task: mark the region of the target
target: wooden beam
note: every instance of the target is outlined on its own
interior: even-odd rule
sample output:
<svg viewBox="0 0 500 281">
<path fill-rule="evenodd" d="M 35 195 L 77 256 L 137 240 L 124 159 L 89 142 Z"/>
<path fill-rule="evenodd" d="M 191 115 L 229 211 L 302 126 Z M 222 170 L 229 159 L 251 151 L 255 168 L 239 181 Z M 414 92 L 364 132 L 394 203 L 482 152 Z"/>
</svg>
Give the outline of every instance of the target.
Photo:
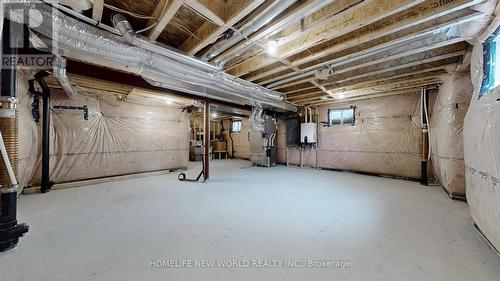
<svg viewBox="0 0 500 281">
<path fill-rule="evenodd" d="M 327 80 L 336 83 L 349 81 L 368 77 L 384 73 L 396 71 L 400 71 L 406 68 L 410 68 L 414 66 L 422 65 L 452 58 L 456 58 L 465 55 L 466 51 L 462 50 L 463 51 L 458 51 L 451 53 L 449 53 L 415 61 L 411 60 L 407 62 L 400 64 L 392 64 L 387 67 L 377 69 L 379 70 L 371 71 L 366 73 L 362 72 L 358 75 L 352 76 L 352 72 L 346 75 L 339 78 L 335 77 L 331 79 Z"/>
<path fill-rule="evenodd" d="M 155 10 L 161 9 L 163 11 L 157 21 L 156 25 L 148 34 L 149 39 L 156 40 L 161 34 L 171 20 L 183 4 L 185 2 L 182 0 L 171 0 L 167 3 L 161 1 Z"/>
<path fill-rule="evenodd" d="M 250 42 L 257 42 L 264 44 L 267 42 L 260 42 L 279 31 L 282 40 L 292 40 L 292 36 L 282 36 L 283 34 L 287 35 L 293 33 L 306 32 L 322 22 L 322 21 L 327 20 L 333 15 L 353 5 L 353 3 L 358 3 L 363 0 L 324 1 L 320 0 L 310 0 L 306 1 L 301 1 L 300 5 L 295 7 L 285 15 L 276 18 L 265 27 L 250 35 L 248 40 L 243 41 L 222 53 L 220 56 L 223 57 L 235 55 L 240 49 L 250 44 Z M 317 11 L 305 17 L 303 15 L 311 11 Z M 282 28 L 285 24 L 289 24 L 286 28 Z M 218 59 L 215 60 L 217 63 Z"/>
<path fill-rule="evenodd" d="M 462 12 L 457 12 L 480 2 L 482 0 L 454 0 L 436 7 L 435 1 L 431 0 L 427 1 L 411 9 L 393 15 L 380 21 L 362 28 L 347 35 L 347 38 L 342 37 L 328 42 L 321 43 L 320 46 L 313 48 L 303 54 L 294 56 L 292 63 L 293 66 L 298 66 L 304 71 L 326 64 L 331 63 L 327 56 L 339 52 L 358 46 L 360 53 L 363 49 L 371 49 L 370 50 L 386 48 L 390 45 L 400 44 L 406 41 L 414 39 L 416 33 L 420 36 L 425 36 L 431 34 L 436 30 L 442 30 L 451 26 L 467 21 L 478 18 L 481 14 L 470 11 Z M 230 70 L 229 73 L 236 75 L 249 73 L 277 61 L 261 55 L 247 60 L 235 68 Z M 279 67 L 265 73 L 258 73 L 259 77 L 282 71 L 286 67 Z M 290 51 L 280 48 L 280 51 L 283 56 L 288 56 Z M 300 49 L 300 47 L 289 46 L 286 48 L 291 48 Z M 255 77 L 249 79 L 252 81 Z M 447 18 L 443 16 L 449 15 Z M 368 54 L 368 50 L 364 51 Z"/>
<path fill-rule="evenodd" d="M 335 20 L 325 25 L 320 26 L 310 32 L 303 34 L 295 39 L 283 45 L 278 48 L 278 58 L 285 58 L 300 52 L 317 44 L 351 32 L 365 25 L 373 23 L 381 19 L 423 2 L 423 0 L 370 0 L 361 8 L 357 8 L 349 9 L 335 16 Z M 229 71 L 232 75 L 240 76 L 276 61 L 278 59 L 269 58 L 265 55 L 260 55 L 253 59 L 248 60 Z"/>
<path fill-rule="evenodd" d="M 311 106 L 317 106 L 333 104 L 341 104 L 359 100 L 378 98 L 391 96 L 396 95 L 402 95 L 406 94 L 411 95 L 418 94 L 421 92 L 421 88 L 416 88 L 412 89 L 398 91 L 385 93 L 381 93 L 356 97 L 340 99 L 319 100 L 311 102 L 307 102 L 300 104 L 299 102 L 298 105 L 302 106 L 306 105 Z"/>
<path fill-rule="evenodd" d="M 376 54 L 394 47 L 403 45 L 410 45 L 417 39 L 428 40 L 429 37 L 436 42 L 437 37 L 443 37 L 443 34 L 437 36 L 435 32 L 442 32 L 454 26 L 483 17 L 483 13 L 464 10 L 445 17 L 439 18 L 389 35 L 385 32 L 377 32 L 365 33 L 355 32 L 350 38 L 332 46 L 293 61 L 292 65 L 300 68 L 301 72 L 305 72 L 323 67 L 327 65 L 331 67 L 336 68 L 350 62 L 365 58 L 371 59 Z M 273 74 L 286 70 L 286 66 L 272 68 L 266 71 L 260 70 L 252 74 L 245 76 L 245 79 L 262 83 L 263 78 L 278 78 L 279 76 Z M 283 79 L 290 76 L 297 75 L 290 71 L 288 74 L 283 75 Z"/>
<path fill-rule="evenodd" d="M 339 83 L 371 76 L 382 73 L 390 72 L 425 64 L 432 63 L 438 61 L 461 56 L 465 54 L 466 50 L 460 50 L 452 49 L 453 53 L 435 53 L 436 55 L 421 60 L 421 56 L 408 57 L 401 60 L 395 60 L 384 65 L 377 65 L 371 68 L 365 68 L 341 74 L 337 74 L 326 80 L 322 81 L 324 83 Z M 304 80 L 300 80 L 281 85 L 271 88 L 272 90 L 276 90 L 302 83 L 314 81 L 317 79 L 313 76 L 311 78 L 307 78 Z M 445 49 L 440 52 L 445 52 L 448 50 Z"/>
<path fill-rule="evenodd" d="M 387 83 L 387 81 L 392 81 L 400 78 L 423 74 L 424 73 L 446 73 L 453 70 L 457 68 L 457 62 L 449 62 L 453 60 L 448 59 L 442 62 L 416 66 L 410 67 L 402 73 L 399 71 L 392 71 L 390 72 L 372 76 L 373 77 L 366 77 L 343 82 L 323 84 L 327 89 L 331 91 L 351 86 L 358 86 L 367 84 L 380 82 L 381 83 Z"/>
<path fill-rule="evenodd" d="M 397 78 L 390 77 L 390 78 L 379 79 L 374 81 L 370 81 L 361 83 L 353 84 L 341 87 L 337 87 L 334 89 L 330 89 L 330 93 L 335 93 L 349 91 L 353 91 L 361 89 L 373 88 L 380 89 L 385 89 L 399 85 L 404 85 L 417 82 L 426 81 L 430 79 L 441 79 L 447 73 L 444 71 L 438 71 L 434 70 L 434 71 L 425 72 L 421 72 L 413 75 L 401 76 Z"/>
<path fill-rule="evenodd" d="M 193 9 L 208 19 L 214 24 L 220 26 L 224 26 L 225 22 L 223 18 L 224 16 L 224 6 L 218 5 L 220 2 L 216 0 L 209 1 L 197 0 L 185 0 L 185 4 Z"/>
<path fill-rule="evenodd" d="M 410 45 L 402 46 L 402 50 L 397 50 L 393 56 L 390 52 L 382 54 L 378 56 L 374 55 L 367 59 L 359 61 L 358 64 L 346 64 L 344 68 L 334 68 L 334 73 L 331 77 L 338 77 L 342 74 L 352 77 L 362 72 L 368 72 L 375 69 L 387 69 L 394 66 L 399 66 L 411 62 L 417 62 L 422 59 L 435 57 L 448 54 L 455 51 L 459 52 L 467 50 L 467 46 L 460 37 L 430 45 L 426 44 L 428 42 L 422 42 L 424 47 L 419 48 L 412 50 Z M 308 78 L 299 79 L 292 83 L 301 83 L 310 81 L 312 76 Z M 410 50 L 400 53 L 396 53 L 402 51 L 406 48 Z"/>
<path fill-rule="evenodd" d="M 239 10 L 233 14 L 229 14 L 226 18 L 226 21 L 224 25 L 220 26 L 215 25 L 209 22 L 206 22 L 195 32 L 196 36 L 191 37 L 181 44 L 180 49 L 185 52 L 193 55 L 210 44 L 214 43 L 218 39 L 220 35 L 226 31 L 250 13 L 266 0 L 258 0 L 254 1 L 248 0 L 243 1 L 235 1 L 240 3 L 241 5 Z M 234 5 L 234 1 L 230 1 L 225 5 Z M 226 6 L 226 10 L 230 9 Z"/>
<path fill-rule="evenodd" d="M 398 45 L 383 52 L 372 52 L 370 56 L 357 53 L 355 53 L 346 57 L 339 57 L 336 63 L 328 64 L 335 72 L 335 74 L 339 74 L 358 69 L 368 67 L 389 61 L 402 58 L 420 53 L 425 53 L 436 49 L 445 47 L 465 41 L 468 38 L 456 37 L 449 37 L 446 33 L 434 34 L 417 41 L 412 42 L 402 45 Z M 291 74 L 277 75 L 265 80 L 258 80 L 257 83 L 262 84 L 267 84 L 297 75 L 296 73 L 289 73 Z"/>
<path fill-rule="evenodd" d="M 101 22 L 103 13 L 104 5 L 104 0 L 94 0 L 92 14 L 92 19 L 96 21 Z"/>
</svg>

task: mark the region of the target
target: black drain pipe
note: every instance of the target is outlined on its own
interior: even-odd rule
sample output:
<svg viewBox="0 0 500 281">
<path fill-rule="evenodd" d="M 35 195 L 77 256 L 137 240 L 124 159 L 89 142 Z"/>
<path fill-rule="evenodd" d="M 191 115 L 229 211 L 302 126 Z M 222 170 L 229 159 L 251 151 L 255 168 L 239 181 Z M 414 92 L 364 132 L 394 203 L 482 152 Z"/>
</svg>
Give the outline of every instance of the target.
<svg viewBox="0 0 500 281">
<path fill-rule="evenodd" d="M 18 117 L 16 93 L 17 72 L 15 67 L 3 67 L 1 69 L 0 125 L 0 128 L 7 153 L 15 177 L 18 177 L 19 151 Z M 10 178 L 8 172 L 4 159 L 2 158 L 0 162 L 0 252 L 6 252 L 16 248 L 20 237 L 22 237 L 28 231 L 29 227 L 25 224 L 17 224 L 17 190 L 18 186 L 15 180 Z M 11 27 L 18 28 L 19 26 L 11 25 L 9 21 L 3 19 L 4 23 L 2 34 L 2 57 L 12 56 L 17 62 L 17 49 L 11 45 L 11 34 L 15 34 L 15 30 L 11 32 Z"/>
<path fill-rule="evenodd" d="M 54 183 L 50 179 L 50 118 L 50 89 L 47 84 L 44 78 L 50 75 L 47 71 L 39 71 L 35 76 L 35 78 L 42 90 L 43 100 L 43 109 L 42 132 L 42 169 L 41 192 L 46 193 L 50 191 Z"/>
<path fill-rule="evenodd" d="M 429 101 L 429 92 L 426 86 L 422 88 L 422 93 L 421 97 L 422 101 L 422 108 L 421 112 L 422 116 L 422 148 L 421 169 L 421 173 L 420 184 L 427 186 L 428 184 L 428 160 L 429 148 L 428 121 L 427 116 L 429 104 L 428 99 Z"/>
</svg>

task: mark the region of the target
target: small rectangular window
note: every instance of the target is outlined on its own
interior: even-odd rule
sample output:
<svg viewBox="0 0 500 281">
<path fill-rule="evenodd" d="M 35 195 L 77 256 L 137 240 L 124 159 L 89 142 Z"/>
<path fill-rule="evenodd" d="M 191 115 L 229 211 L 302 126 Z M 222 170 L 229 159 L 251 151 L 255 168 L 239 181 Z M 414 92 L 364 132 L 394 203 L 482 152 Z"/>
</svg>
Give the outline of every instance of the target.
<svg viewBox="0 0 500 281">
<path fill-rule="evenodd" d="M 241 132 L 241 121 L 239 120 L 233 120 L 231 124 L 231 133 L 237 133 Z"/>
<path fill-rule="evenodd" d="M 490 92 L 500 84 L 500 62 L 499 58 L 500 52 L 500 27 L 483 43 L 483 79 L 481 89 L 479 94 L 479 98 L 480 97 Z"/>
<path fill-rule="evenodd" d="M 336 109 L 330 109 L 328 112 L 328 123 L 330 126 L 333 125 L 354 125 L 355 123 L 355 107 L 350 107 L 352 108 Z"/>
</svg>

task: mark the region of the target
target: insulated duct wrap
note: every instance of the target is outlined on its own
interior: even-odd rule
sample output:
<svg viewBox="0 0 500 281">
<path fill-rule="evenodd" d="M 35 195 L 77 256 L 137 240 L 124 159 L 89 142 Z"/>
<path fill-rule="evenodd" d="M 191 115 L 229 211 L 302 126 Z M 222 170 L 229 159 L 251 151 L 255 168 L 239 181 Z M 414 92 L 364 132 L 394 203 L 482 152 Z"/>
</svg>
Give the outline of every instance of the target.
<svg viewBox="0 0 500 281">
<path fill-rule="evenodd" d="M 452 197 L 465 195 L 465 171 L 463 149 L 463 123 L 470 101 L 473 90 L 469 72 L 462 72 L 453 74 L 446 77 L 443 84 L 441 85 L 434 105 L 430 122 L 430 129 L 432 161 L 435 175 L 438 177 L 442 185 Z"/>
<path fill-rule="evenodd" d="M 261 104 L 255 104 L 250 115 L 249 120 L 249 124 L 251 129 L 257 132 L 263 133 L 264 131 L 264 125 L 265 121 L 262 115 L 264 111 L 264 110 Z"/>
<path fill-rule="evenodd" d="M 486 237 L 496 249 L 500 249 L 500 148 L 499 144 L 500 136 L 500 88 L 496 87 L 493 91 L 479 98 L 479 94 L 484 77 L 483 66 L 483 42 L 495 32 L 500 26 L 500 18 L 496 17 L 486 31 L 478 39 L 474 45 L 471 62 L 471 78 L 474 89 L 469 109 L 466 115 L 464 123 L 464 151 L 466 171 L 466 192 L 472 218 Z"/>
<path fill-rule="evenodd" d="M 289 106 L 283 102 L 283 95 L 247 81 L 232 76 L 218 70 L 209 71 L 200 67 L 195 67 L 186 63 L 186 56 L 165 49 L 146 41 L 126 33 L 128 42 L 136 42 L 139 47 L 130 46 L 124 38 L 96 28 L 52 10 L 47 4 L 42 7 L 36 6 L 43 18 L 33 20 L 41 22 L 39 26 L 30 27 L 35 31 L 48 38 L 48 44 L 57 39 L 57 47 L 61 55 L 72 59 L 94 64 L 136 74 L 160 83 L 165 87 L 178 90 L 175 83 L 181 82 L 193 86 L 197 86 L 195 93 L 206 97 L 208 91 L 213 98 L 224 97 L 230 97 L 248 102 L 253 100 L 267 104 L 280 106 L 284 108 Z M 22 22 L 22 9 L 17 12 L 11 11 L 6 15 L 13 21 Z M 24 7 L 28 9 L 34 7 L 31 1 L 27 1 Z M 198 61 L 199 66 L 206 65 L 203 61 Z M 192 64 L 197 63 L 192 59 Z M 186 84 L 184 88 L 190 88 Z"/>
<path fill-rule="evenodd" d="M 325 105 L 319 107 L 319 122 L 327 122 L 328 109 L 343 109 L 356 106 L 355 126 L 345 125 L 319 126 L 319 166 L 322 168 L 365 172 L 377 174 L 413 178 L 420 178 L 421 145 L 422 137 L 420 123 L 420 93 L 406 94 Z M 286 149 L 287 145 L 286 128 L 286 120 L 280 120 L 278 128 L 278 161 L 285 164 L 287 160 Z M 314 150 L 308 148 L 303 151 L 303 162 L 305 166 L 316 167 L 316 154 Z M 298 148 L 289 148 L 288 159 L 289 164 L 300 165 L 300 153 Z"/>
<path fill-rule="evenodd" d="M 73 87 L 67 75 L 66 70 L 66 66 L 67 62 L 65 58 L 59 57 L 58 56 L 54 62 L 53 73 L 54 76 L 58 81 L 61 87 L 66 94 L 71 98 L 75 98 L 78 94 L 76 87 Z"/>
</svg>

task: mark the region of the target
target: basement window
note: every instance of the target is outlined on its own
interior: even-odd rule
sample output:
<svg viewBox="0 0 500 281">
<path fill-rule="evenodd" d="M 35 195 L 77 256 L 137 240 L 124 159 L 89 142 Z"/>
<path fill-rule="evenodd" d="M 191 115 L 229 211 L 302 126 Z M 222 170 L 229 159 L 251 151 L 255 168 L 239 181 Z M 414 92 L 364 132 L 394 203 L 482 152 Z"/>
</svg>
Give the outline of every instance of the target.
<svg viewBox="0 0 500 281">
<path fill-rule="evenodd" d="M 330 126 L 335 125 L 350 125 L 354 126 L 355 122 L 355 107 L 350 107 L 352 108 L 336 109 L 329 109 L 328 112 L 328 123 Z"/>
<path fill-rule="evenodd" d="M 481 89 L 479 94 L 479 98 L 486 94 L 490 92 L 500 84 L 500 62 L 499 58 L 500 52 L 500 27 L 483 43 L 483 79 Z"/>
<path fill-rule="evenodd" d="M 241 120 L 233 120 L 231 124 L 231 133 L 237 133 L 241 132 Z"/>
</svg>

